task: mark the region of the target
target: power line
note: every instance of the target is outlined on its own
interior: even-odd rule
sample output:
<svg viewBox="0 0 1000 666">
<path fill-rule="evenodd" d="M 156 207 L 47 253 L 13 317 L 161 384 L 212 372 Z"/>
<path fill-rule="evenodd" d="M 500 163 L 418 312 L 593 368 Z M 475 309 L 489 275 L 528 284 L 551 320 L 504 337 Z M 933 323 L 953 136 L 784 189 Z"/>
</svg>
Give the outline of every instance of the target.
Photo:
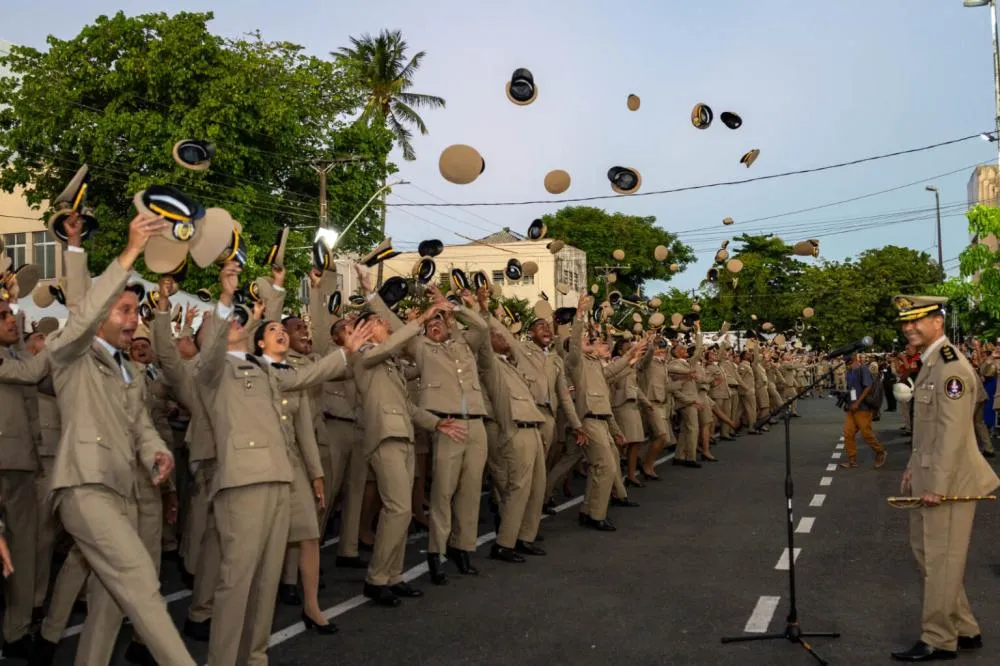
<svg viewBox="0 0 1000 666">
<path fill-rule="evenodd" d="M 922 152 L 979 138 L 982 132 L 959 138 L 919 147 L 875 155 L 848 161 L 823 166 L 784 172 L 751 178 L 694 185 L 622 195 L 615 194 L 586 197 L 543 200 L 497 202 L 392 204 L 393 207 L 460 207 L 483 206 L 516 206 L 561 203 L 571 203 L 601 200 L 660 195 L 743 184 L 805 174 L 820 172 L 915 153 Z"/>
</svg>

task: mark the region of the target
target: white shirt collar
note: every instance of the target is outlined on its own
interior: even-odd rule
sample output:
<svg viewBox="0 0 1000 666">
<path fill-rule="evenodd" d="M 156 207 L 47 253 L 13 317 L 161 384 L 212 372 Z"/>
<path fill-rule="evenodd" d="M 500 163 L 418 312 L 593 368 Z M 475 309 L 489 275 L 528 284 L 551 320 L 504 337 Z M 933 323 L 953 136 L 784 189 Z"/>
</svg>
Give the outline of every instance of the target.
<svg viewBox="0 0 1000 666">
<path fill-rule="evenodd" d="M 114 358 L 115 354 L 121 351 L 115 347 L 108 342 L 104 339 L 100 337 L 95 337 L 95 340 Z M 124 361 L 124 355 L 123 358 Z"/>
<path fill-rule="evenodd" d="M 922 363 L 926 363 L 933 352 L 947 342 L 947 336 L 943 335 L 935 341 L 922 352 L 920 357 Z"/>
</svg>

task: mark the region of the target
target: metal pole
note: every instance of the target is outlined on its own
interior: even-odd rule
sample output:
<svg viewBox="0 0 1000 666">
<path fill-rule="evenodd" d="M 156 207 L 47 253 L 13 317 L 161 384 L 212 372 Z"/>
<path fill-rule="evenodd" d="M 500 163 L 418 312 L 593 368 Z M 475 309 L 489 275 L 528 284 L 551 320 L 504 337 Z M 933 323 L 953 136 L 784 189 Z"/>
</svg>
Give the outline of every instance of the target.
<svg viewBox="0 0 1000 666">
<path fill-rule="evenodd" d="M 326 188 L 327 184 L 327 175 L 337 162 L 331 162 L 322 167 L 315 164 L 309 165 L 320 175 L 319 194 L 319 224 L 320 228 L 328 228 L 328 218 Z"/>
<path fill-rule="evenodd" d="M 386 202 L 385 183 L 380 190 L 382 194 L 381 200 L 380 223 L 380 232 L 381 240 L 384 240 L 385 236 L 386 216 Z M 377 289 L 382 287 L 383 282 L 383 262 L 379 262 L 377 272 Z"/>
<path fill-rule="evenodd" d="M 943 263 L 943 256 L 942 237 L 941 224 L 940 205 L 939 192 L 935 189 L 934 192 L 936 203 L 936 223 L 937 241 L 938 259 L 941 276 L 941 283 L 945 282 L 945 271 Z"/>
<path fill-rule="evenodd" d="M 998 173 L 998 177 L 1000 177 L 1000 47 L 997 29 L 997 15 L 996 0 L 990 0 L 990 6 L 993 48 L 994 81 L 995 93 L 995 126 L 997 149 L 998 153 L 997 157 Z"/>
</svg>

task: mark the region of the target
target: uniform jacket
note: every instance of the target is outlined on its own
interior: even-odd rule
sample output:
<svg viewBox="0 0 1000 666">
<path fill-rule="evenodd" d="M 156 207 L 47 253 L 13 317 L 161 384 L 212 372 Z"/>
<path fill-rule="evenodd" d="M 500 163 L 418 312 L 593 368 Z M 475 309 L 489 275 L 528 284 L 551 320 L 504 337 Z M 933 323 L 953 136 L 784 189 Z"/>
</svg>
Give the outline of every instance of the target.
<svg viewBox="0 0 1000 666">
<path fill-rule="evenodd" d="M 292 482 L 292 471 L 285 435 L 281 423 L 291 420 L 284 392 L 305 389 L 348 372 L 346 358 L 341 349 L 316 362 L 300 368 L 274 368 L 247 354 L 234 354 L 227 351 L 229 318 L 215 317 L 205 324 L 212 327 L 204 336 L 206 341 L 200 355 L 204 357 L 198 368 L 196 380 L 203 387 L 214 428 L 218 469 L 211 494 L 224 489 L 271 482 Z"/>
<path fill-rule="evenodd" d="M 928 492 L 948 496 L 972 496 L 989 494 L 1000 485 L 1000 480 L 978 449 L 973 422 L 973 416 L 980 388 L 980 383 L 973 366 L 946 338 L 939 348 L 932 350 L 916 378 L 913 396 L 913 448 L 908 467 L 912 472 L 911 485 L 914 496 Z"/>
<path fill-rule="evenodd" d="M 33 431 L 32 422 L 38 422 L 37 394 L 36 385 L 48 372 L 48 354 L 44 351 L 33 357 L 25 351 L 15 352 L 9 347 L 0 348 L 0 470 L 19 471 L 34 471 L 38 469 L 37 453 Z"/>
<path fill-rule="evenodd" d="M 546 419 L 536 405 L 534 397 L 522 370 L 505 357 L 495 354 L 491 350 L 489 358 L 484 358 L 480 368 L 480 374 L 491 400 L 494 418 L 499 426 L 502 446 L 510 441 L 517 432 L 518 424 L 543 423 Z"/>
<path fill-rule="evenodd" d="M 566 366 L 575 388 L 575 403 L 578 417 L 582 419 L 589 416 L 597 416 L 605 418 L 608 422 L 611 434 L 617 436 L 622 434 L 613 415 L 608 381 L 622 373 L 629 366 L 627 357 L 622 357 L 613 361 L 606 366 L 598 359 L 583 353 L 584 321 L 578 317 L 573 322 L 568 352 L 566 358 Z"/>
<path fill-rule="evenodd" d="M 390 439 L 401 439 L 412 443 L 414 439 L 414 423 L 427 430 L 434 430 L 439 420 L 436 416 L 412 404 L 408 398 L 405 378 L 395 358 L 421 330 L 416 321 L 407 324 L 395 331 L 381 344 L 367 345 L 351 357 L 351 365 L 362 403 L 364 417 L 364 451 L 367 459 L 383 441 Z M 382 301 L 376 293 L 372 298 L 372 304 Z"/>
<path fill-rule="evenodd" d="M 52 477 L 51 491 L 91 484 L 101 485 L 124 497 L 134 497 L 136 486 L 137 456 L 144 472 L 155 479 L 155 454 L 171 454 L 154 427 L 147 411 L 147 388 L 144 374 L 127 360 L 123 361 L 132 381 L 126 384 L 118 364 L 103 346 L 95 341 L 96 331 L 123 290 L 129 273 L 114 259 L 105 271 L 87 292 L 78 310 L 72 312 L 63 330 L 46 342 L 53 369 L 53 379 L 61 416 L 63 429 Z"/>
</svg>

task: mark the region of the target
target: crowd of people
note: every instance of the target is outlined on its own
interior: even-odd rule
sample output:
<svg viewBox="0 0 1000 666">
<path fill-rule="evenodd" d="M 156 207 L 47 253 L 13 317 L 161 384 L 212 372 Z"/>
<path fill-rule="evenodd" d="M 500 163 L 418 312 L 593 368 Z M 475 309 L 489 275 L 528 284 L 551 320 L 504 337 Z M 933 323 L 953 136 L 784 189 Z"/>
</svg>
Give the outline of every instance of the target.
<svg viewBox="0 0 1000 666">
<path fill-rule="evenodd" d="M 578 523 L 599 532 L 615 531 L 608 507 L 636 507 L 627 489 L 659 480 L 655 463 L 667 447 L 674 448 L 673 464 L 693 469 L 716 460 L 712 442 L 767 431 L 770 412 L 830 368 L 817 355 L 752 341 L 736 351 L 729 335 L 703 336 L 698 321 L 627 334 L 613 328 L 585 293 L 574 310 L 537 307 L 532 321 L 513 322 L 488 284 L 445 295 L 433 284 L 425 285 L 423 305 L 400 307 L 400 295 L 372 288 L 367 269 L 357 266 L 363 297 L 344 312 L 330 306 L 336 275 L 318 266 L 310 273 L 307 312 L 286 312 L 283 267 L 254 282 L 247 303 L 238 298 L 241 263 L 219 260 L 219 300 L 178 320 L 169 300 L 179 291 L 178 276 L 165 274 L 150 294 L 128 278 L 148 239 L 164 232 L 166 221 L 141 213 L 132 221 L 127 249 L 92 281 L 79 218 L 66 221 L 65 300 L 70 316 L 63 326 L 44 319 L 27 326 L 15 283 L 0 307 L 0 370 L 3 502 L 6 519 L 4 657 L 49 665 L 75 605 L 85 600 L 86 619 L 75 663 L 108 664 L 123 615 L 131 620 L 135 636 L 125 655 L 131 663 L 192 664 L 181 636 L 209 643 L 209 664 L 264 663 L 274 606 L 267 598 L 301 606 L 305 627 L 326 635 L 337 631 L 319 608 L 319 543 L 339 503 L 338 567 L 365 569 L 364 595 L 388 608 L 424 593 L 402 579 L 407 532 L 416 526 L 428 530 L 427 560 L 432 584 L 447 585 L 450 575 L 477 575 L 475 556 L 482 488 L 487 487 L 497 536 L 488 557 L 510 564 L 545 555 L 538 525 L 575 471 L 588 479 Z M 167 613 L 158 582 L 161 560 L 178 560 L 193 596 L 183 627 L 176 628 Z M 53 544 L 66 533 L 74 544 L 50 586 Z"/>
</svg>

